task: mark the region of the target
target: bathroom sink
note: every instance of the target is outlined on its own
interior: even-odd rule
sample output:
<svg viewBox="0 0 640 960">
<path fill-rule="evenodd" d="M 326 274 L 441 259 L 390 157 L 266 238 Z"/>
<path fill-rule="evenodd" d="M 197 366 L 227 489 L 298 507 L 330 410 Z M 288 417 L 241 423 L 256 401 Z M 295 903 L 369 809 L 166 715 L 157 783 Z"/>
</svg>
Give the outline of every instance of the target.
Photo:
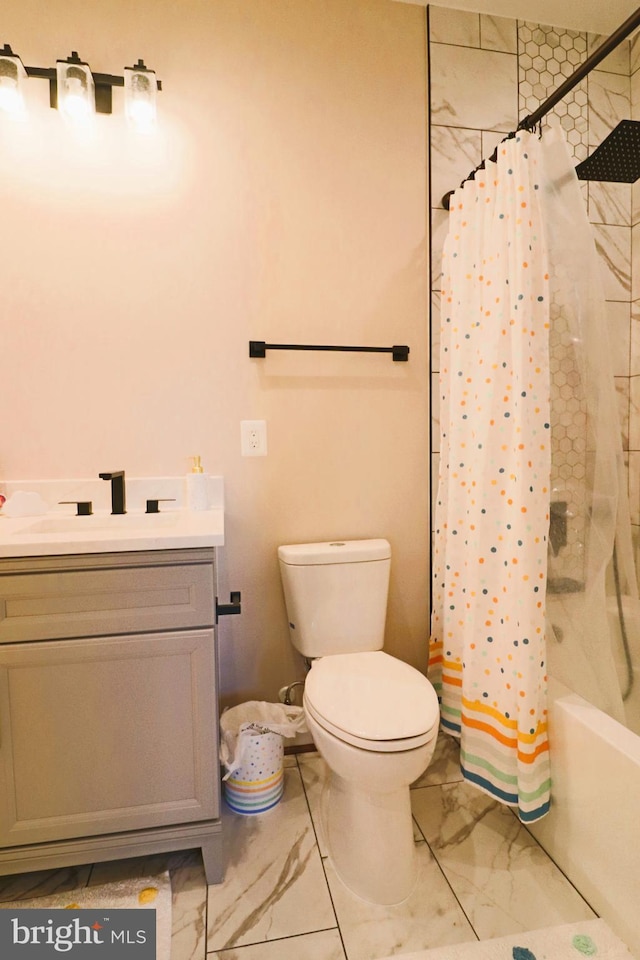
<svg viewBox="0 0 640 960">
<path fill-rule="evenodd" d="M 106 515 L 45 517 L 30 523 L 22 528 L 22 534 L 84 534 L 109 530 L 126 532 L 136 530 L 151 531 L 177 525 L 179 513 L 173 513 Z"/>
<path fill-rule="evenodd" d="M 0 516 L 0 558 L 43 556 L 126 551 L 176 549 L 217 546 L 224 544 L 224 512 L 222 508 L 213 508 L 205 511 L 174 510 L 156 514 L 147 514 L 141 511 L 118 515 L 99 513 L 89 516 L 72 516 L 54 513 L 35 518 L 12 518 Z"/>
</svg>

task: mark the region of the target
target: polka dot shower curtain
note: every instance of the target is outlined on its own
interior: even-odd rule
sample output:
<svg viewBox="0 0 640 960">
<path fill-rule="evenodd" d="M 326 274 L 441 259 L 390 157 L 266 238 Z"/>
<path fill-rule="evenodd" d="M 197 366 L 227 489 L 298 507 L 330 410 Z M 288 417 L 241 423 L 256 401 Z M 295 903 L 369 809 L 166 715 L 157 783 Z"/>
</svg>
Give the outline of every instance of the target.
<svg viewBox="0 0 640 960">
<path fill-rule="evenodd" d="M 433 612 L 429 672 L 441 700 L 441 726 L 461 740 L 461 764 L 465 778 L 502 802 L 515 806 L 522 822 L 533 822 L 548 812 L 550 789 L 546 702 L 545 603 L 550 492 L 549 329 L 549 279 L 542 206 L 545 138 L 523 131 L 499 146 L 496 158 L 451 197 L 449 230 L 443 257 L 440 383 L 441 433 L 439 484 L 435 519 Z"/>
</svg>

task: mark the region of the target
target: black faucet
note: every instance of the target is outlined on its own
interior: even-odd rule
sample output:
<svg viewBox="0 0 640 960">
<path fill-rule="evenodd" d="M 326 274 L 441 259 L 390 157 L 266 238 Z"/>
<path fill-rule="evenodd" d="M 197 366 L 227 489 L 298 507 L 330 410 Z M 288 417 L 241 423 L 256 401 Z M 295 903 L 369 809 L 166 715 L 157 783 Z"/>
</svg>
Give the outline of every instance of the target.
<svg viewBox="0 0 640 960">
<path fill-rule="evenodd" d="M 115 471 L 106 473 L 108 472 L 98 473 L 101 479 L 111 481 L 112 514 L 122 515 L 126 513 L 125 478 L 125 471 Z"/>
</svg>

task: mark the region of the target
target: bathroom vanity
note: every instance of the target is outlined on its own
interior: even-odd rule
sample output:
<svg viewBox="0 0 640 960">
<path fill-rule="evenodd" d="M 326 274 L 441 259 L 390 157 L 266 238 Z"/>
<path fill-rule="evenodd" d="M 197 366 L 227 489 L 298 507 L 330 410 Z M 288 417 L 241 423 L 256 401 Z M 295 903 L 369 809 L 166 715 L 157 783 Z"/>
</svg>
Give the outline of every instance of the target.
<svg viewBox="0 0 640 960">
<path fill-rule="evenodd" d="M 142 520 L 146 533 L 138 535 L 133 519 L 122 525 L 123 535 L 113 534 L 114 525 L 105 519 L 106 534 L 88 523 L 63 539 L 58 531 L 63 521 L 49 521 L 54 533 L 38 533 L 37 525 L 0 520 L 0 875 L 191 848 L 201 848 L 208 883 L 222 881 L 217 683 L 215 544 L 223 542 L 211 516 L 199 518 L 184 512 L 189 535 L 176 522 Z M 208 534 L 196 535 L 194 525 L 208 523 Z"/>
</svg>

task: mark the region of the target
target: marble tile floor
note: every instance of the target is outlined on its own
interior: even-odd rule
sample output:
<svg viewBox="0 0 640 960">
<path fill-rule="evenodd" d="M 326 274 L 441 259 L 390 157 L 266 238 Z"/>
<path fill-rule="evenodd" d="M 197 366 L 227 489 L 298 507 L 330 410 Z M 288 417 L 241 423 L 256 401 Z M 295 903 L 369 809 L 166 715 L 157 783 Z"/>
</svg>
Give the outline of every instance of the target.
<svg viewBox="0 0 640 960">
<path fill-rule="evenodd" d="M 286 794 L 275 809 L 255 817 L 238 816 L 225 808 L 223 819 L 227 863 L 224 883 L 207 888 L 199 852 L 194 851 L 0 878 L 0 902 L 26 898 L 122 878 L 147 875 L 169 868 L 172 882 L 172 960 L 355 960 L 368 960 L 476 940 L 483 940 L 557 924 L 592 919 L 596 915 L 511 812 L 461 781 L 454 740 L 443 736 L 427 773 L 411 788 L 415 838 L 420 870 L 416 888 L 408 899 L 398 906 L 380 907 L 360 901 L 341 884 L 328 861 L 318 813 L 325 767 L 317 753 L 301 754 L 285 758 Z"/>
</svg>

